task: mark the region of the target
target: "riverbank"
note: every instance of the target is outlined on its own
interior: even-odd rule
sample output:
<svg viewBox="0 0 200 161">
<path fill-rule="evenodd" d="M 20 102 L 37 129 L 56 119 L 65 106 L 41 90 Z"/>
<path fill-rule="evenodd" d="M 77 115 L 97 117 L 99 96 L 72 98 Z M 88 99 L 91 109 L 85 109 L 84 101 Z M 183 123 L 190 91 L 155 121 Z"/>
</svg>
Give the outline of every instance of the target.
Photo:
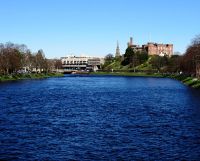
<svg viewBox="0 0 200 161">
<path fill-rule="evenodd" d="M 32 73 L 30 74 L 20 74 L 4 75 L 0 75 L 0 82 L 9 81 L 21 80 L 28 79 L 40 79 L 54 77 L 60 77 L 64 76 L 63 74 L 59 73 L 46 73 L 48 74 L 40 73 Z"/>
<path fill-rule="evenodd" d="M 169 75 L 158 73 L 151 73 L 127 72 L 92 72 L 88 74 L 91 75 L 105 75 L 118 76 L 122 76 L 139 77 L 147 77 L 164 78 L 170 78 L 175 79 L 180 81 L 186 85 L 196 89 L 200 89 L 200 80 L 196 78 L 192 77 L 190 77 L 183 75 Z M 63 77 L 64 75 L 65 74 L 57 73 L 46 73 L 48 74 L 41 73 L 35 74 L 37 73 L 32 73 L 30 74 L 22 74 L 4 75 L 0 75 L 0 82 L 11 81 L 19 80 L 32 79 L 41 79 L 53 77 Z"/>
<path fill-rule="evenodd" d="M 180 81 L 186 85 L 196 89 L 200 89 L 200 80 L 196 78 L 192 77 L 190 77 L 183 75 L 170 75 L 169 78 L 175 79 Z"/>
<path fill-rule="evenodd" d="M 170 78 L 175 79 L 180 81 L 186 85 L 196 89 L 200 89 L 200 80 L 196 78 L 192 77 L 190 77 L 183 75 L 173 75 L 169 74 L 155 73 L 150 73 L 152 74 L 148 73 L 128 72 L 93 72 L 89 74 L 94 75 L 107 75 L 120 76 L 124 76 L 141 77 L 148 77 L 165 78 Z"/>
<path fill-rule="evenodd" d="M 152 73 L 148 73 L 134 72 L 92 72 L 88 74 L 95 75 L 105 75 L 120 76 L 126 76 L 141 77 L 158 77 L 162 78 L 165 76 L 159 73 L 154 73 L 156 74 Z"/>
</svg>

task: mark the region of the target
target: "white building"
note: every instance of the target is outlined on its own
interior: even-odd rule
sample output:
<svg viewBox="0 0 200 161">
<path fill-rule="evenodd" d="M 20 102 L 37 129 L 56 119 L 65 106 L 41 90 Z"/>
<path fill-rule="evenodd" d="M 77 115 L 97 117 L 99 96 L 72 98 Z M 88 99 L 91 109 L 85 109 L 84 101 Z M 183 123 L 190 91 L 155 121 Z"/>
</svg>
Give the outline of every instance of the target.
<svg viewBox="0 0 200 161">
<path fill-rule="evenodd" d="M 101 65 L 102 64 L 104 63 L 104 59 L 102 58 L 95 57 L 79 56 L 80 57 L 74 56 L 69 56 L 65 57 L 61 57 L 62 67 L 63 65 L 64 70 L 92 70 L 96 69 L 94 70 L 100 69 Z"/>
</svg>

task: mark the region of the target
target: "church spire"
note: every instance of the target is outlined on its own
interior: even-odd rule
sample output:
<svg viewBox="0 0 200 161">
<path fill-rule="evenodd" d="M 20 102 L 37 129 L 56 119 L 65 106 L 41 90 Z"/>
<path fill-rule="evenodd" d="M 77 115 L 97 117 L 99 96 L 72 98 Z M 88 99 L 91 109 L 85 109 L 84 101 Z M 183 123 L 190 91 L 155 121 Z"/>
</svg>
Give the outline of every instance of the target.
<svg viewBox="0 0 200 161">
<path fill-rule="evenodd" d="M 120 53 L 119 44 L 117 40 L 117 45 L 115 57 L 120 57 Z"/>
</svg>

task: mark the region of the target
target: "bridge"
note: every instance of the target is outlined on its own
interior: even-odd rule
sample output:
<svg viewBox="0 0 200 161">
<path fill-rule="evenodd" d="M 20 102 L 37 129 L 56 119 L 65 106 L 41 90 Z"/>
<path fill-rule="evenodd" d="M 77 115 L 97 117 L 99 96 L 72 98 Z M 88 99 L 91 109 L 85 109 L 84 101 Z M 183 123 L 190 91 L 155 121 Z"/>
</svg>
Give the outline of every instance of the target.
<svg viewBox="0 0 200 161">
<path fill-rule="evenodd" d="M 57 72 L 65 74 L 71 74 L 75 73 L 80 74 L 86 74 L 90 72 L 88 71 L 83 70 L 71 69 L 58 69 L 54 72 Z"/>
</svg>

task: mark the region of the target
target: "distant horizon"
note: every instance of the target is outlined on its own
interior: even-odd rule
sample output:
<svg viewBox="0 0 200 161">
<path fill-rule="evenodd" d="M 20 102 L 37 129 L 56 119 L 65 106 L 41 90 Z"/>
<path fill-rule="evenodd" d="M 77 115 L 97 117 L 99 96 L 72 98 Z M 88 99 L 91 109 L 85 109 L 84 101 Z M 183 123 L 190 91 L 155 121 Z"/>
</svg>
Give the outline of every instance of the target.
<svg viewBox="0 0 200 161">
<path fill-rule="evenodd" d="M 59 58 L 71 54 L 78 56 L 82 54 L 90 56 L 94 56 L 103 57 L 110 53 L 115 54 L 116 47 L 118 40 L 121 54 L 124 54 L 130 37 L 133 37 L 135 44 L 140 45 L 150 42 L 169 44 L 174 44 L 174 52 L 179 52 L 184 53 L 186 49 L 190 44 L 192 39 L 199 34 L 200 23 L 198 20 L 200 16 L 199 9 L 200 5 L 200 1 L 196 0 L 191 1 L 187 0 L 179 1 L 174 1 L 170 0 L 165 3 L 162 3 L 158 0 L 152 0 L 152 2 L 131 0 L 108 0 L 110 1 L 103 0 L 99 1 L 85 0 L 83 1 L 79 0 L 67 1 L 63 0 L 53 1 L 42 0 L 44 1 L 35 0 L 25 1 L 27 0 L 9 1 L 1 0 L 1 7 L 0 14 L 2 15 L 0 35 L 0 43 L 12 42 L 18 44 L 25 44 L 33 53 L 42 48 L 47 58 Z"/>
</svg>

